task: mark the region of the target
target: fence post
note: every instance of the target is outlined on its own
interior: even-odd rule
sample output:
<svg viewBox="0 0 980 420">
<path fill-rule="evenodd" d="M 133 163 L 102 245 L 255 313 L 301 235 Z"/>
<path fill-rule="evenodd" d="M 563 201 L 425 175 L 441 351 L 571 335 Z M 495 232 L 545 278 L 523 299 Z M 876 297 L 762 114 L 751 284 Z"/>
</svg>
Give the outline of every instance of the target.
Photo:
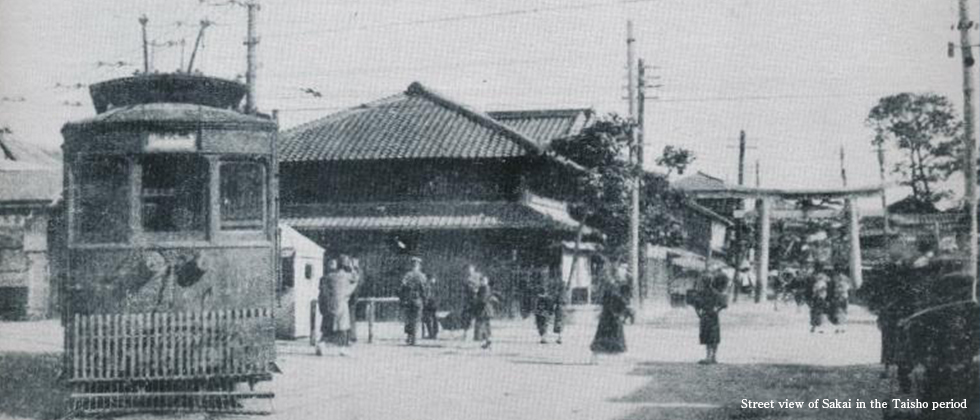
<svg viewBox="0 0 980 420">
<path fill-rule="evenodd" d="M 372 300 L 368 300 L 367 306 L 368 330 L 368 344 L 373 343 L 373 339 L 374 335 L 373 332 L 373 328 L 375 317 L 375 302 Z"/>
<path fill-rule="evenodd" d="M 318 308 L 318 303 L 316 299 L 310 301 L 310 334 L 309 338 L 311 346 L 316 346 L 317 337 L 316 330 L 317 332 L 316 319 L 316 315 Z"/>
</svg>

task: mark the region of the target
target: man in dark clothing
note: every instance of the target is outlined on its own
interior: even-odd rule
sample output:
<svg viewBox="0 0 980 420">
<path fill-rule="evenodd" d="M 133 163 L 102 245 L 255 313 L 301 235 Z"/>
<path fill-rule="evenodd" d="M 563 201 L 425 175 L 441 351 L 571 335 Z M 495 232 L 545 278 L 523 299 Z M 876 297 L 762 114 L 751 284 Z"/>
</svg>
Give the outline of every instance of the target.
<svg viewBox="0 0 980 420">
<path fill-rule="evenodd" d="M 540 338 L 541 345 L 547 343 L 546 336 L 549 323 L 553 323 L 553 332 L 558 335 L 556 343 L 561 344 L 561 334 L 563 326 L 564 286 L 560 278 L 552 278 L 549 268 L 541 268 L 538 274 L 532 289 L 534 296 L 534 308 L 535 322 Z"/>
<path fill-rule="evenodd" d="M 417 257 L 412 257 L 412 269 L 403 278 L 401 283 L 400 298 L 400 303 L 403 311 L 404 323 L 404 331 L 407 336 L 406 343 L 412 346 L 416 344 L 418 326 L 421 319 L 421 311 L 424 304 L 426 277 L 421 270 L 422 259 Z"/>
<path fill-rule="evenodd" d="M 350 329 L 348 333 L 349 342 L 357 342 L 356 317 L 356 313 L 357 293 L 360 288 L 361 282 L 363 278 L 358 258 L 350 258 L 351 265 L 350 270 L 353 273 L 354 287 L 348 302 L 350 317 Z"/>
<path fill-rule="evenodd" d="M 476 310 L 478 294 L 482 280 L 483 274 L 478 271 L 475 265 L 469 263 L 466 267 L 467 271 L 467 276 L 463 281 L 463 308 L 462 312 L 463 326 L 463 332 L 461 339 L 465 340 L 470 326 L 474 323 L 474 319 L 476 315 Z M 476 334 L 474 331 L 474 340 L 477 340 Z"/>
<path fill-rule="evenodd" d="M 439 325 L 436 312 L 437 313 L 438 307 L 436 298 L 435 287 L 436 279 L 433 275 L 426 284 L 425 291 L 424 301 L 422 309 L 422 322 L 424 333 L 423 338 L 433 339 L 437 339 L 439 329 Z"/>
</svg>

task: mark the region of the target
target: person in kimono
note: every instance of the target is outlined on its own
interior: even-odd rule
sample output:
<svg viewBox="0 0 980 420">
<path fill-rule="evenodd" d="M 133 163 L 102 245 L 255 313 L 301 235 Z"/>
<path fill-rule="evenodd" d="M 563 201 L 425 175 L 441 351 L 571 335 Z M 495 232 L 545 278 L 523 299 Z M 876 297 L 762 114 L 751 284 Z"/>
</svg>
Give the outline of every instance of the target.
<svg viewBox="0 0 980 420">
<path fill-rule="evenodd" d="M 697 362 L 701 364 L 717 364 L 717 350 L 720 343 L 720 311 L 727 308 L 727 296 L 725 292 L 728 287 L 728 279 L 723 273 L 718 272 L 703 276 L 699 287 L 699 297 L 694 308 L 699 318 L 699 342 L 706 347 L 706 358 Z"/>
<path fill-rule="evenodd" d="M 842 333 L 846 332 L 848 304 L 851 287 L 851 281 L 849 277 L 841 272 L 837 272 L 832 276 L 831 281 L 828 287 L 828 318 L 835 327 L 835 333 Z"/>
<path fill-rule="evenodd" d="M 467 264 L 466 269 L 466 276 L 463 280 L 463 306 L 461 314 L 463 332 L 461 336 L 462 341 L 466 339 L 470 327 L 473 323 L 475 318 L 478 292 L 484 276 L 478 270 L 474 264 Z M 474 340 L 479 342 L 479 340 L 474 331 Z"/>
<path fill-rule="evenodd" d="M 474 332 L 474 340 L 479 341 L 483 341 L 482 348 L 489 349 L 491 345 L 491 329 L 490 320 L 494 314 L 493 304 L 495 303 L 495 298 L 492 293 L 490 286 L 488 277 L 484 275 L 481 279 L 476 295 L 473 306 Z"/>
<path fill-rule="evenodd" d="M 547 267 L 540 269 L 531 290 L 534 295 L 534 309 L 535 321 L 541 344 L 547 344 L 546 336 L 548 332 L 549 323 L 553 327 L 552 332 L 557 335 L 556 343 L 561 345 L 562 341 L 561 335 L 563 327 L 564 285 L 560 278 L 554 278 Z"/>
<path fill-rule="evenodd" d="M 823 324 L 826 317 L 828 303 L 827 305 L 830 279 L 823 266 L 813 274 L 810 287 L 810 298 L 809 296 L 811 333 L 816 332 L 824 333 Z"/>
<path fill-rule="evenodd" d="M 322 343 L 333 342 L 333 331 L 334 319 L 332 313 L 329 308 L 329 303 L 331 300 L 332 287 L 329 279 L 329 275 L 338 269 L 338 264 L 336 259 L 331 259 L 326 262 L 325 267 L 324 274 L 319 281 L 319 290 L 317 304 L 321 315 L 320 334 L 320 338 L 317 342 L 316 351 L 317 356 L 322 354 Z"/>
<path fill-rule="evenodd" d="M 424 333 L 423 338 L 436 340 L 438 336 L 439 330 L 439 323 L 437 317 L 438 306 L 437 302 L 435 289 L 436 285 L 436 278 L 433 276 L 428 279 L 426 285 L 424 299 L 422 310 L 422 322 Z"/>
<path fill-rule="evenodd" d="M 338 268 L 327 276 L 331 287 L 331 299 L 329 303 L 329 309 L 333 317 L 334 343 L 341 347 L 349 347 L 350 343 L 349 336 L 352 321 L 349 302 L 356 286 L 356 279 L 350 257 L 342 254 L 339 259 Z M 342 349 L 341 355 L 345 354 Z"/>
<path fill-rule="evenodd" d="M 421 271 L 422 261 L 420 257 L 411 257 L 412 269 L 403 276 L 399 295 L 401 308 L 403 313 L 404 327 L 404 331 L 406 335 L 406 344 L 412 346 L 416 345 L 418 326 L 421 320 L 421 313 L 424 303 L 425 293 L 425 289 L 427 281 L 425 274 Z"/>
<path fill-rule="evenodd" d="M 602 307 L 596 332 L 590 347 L 593 354 L 593 362 L 597 354 L 613 354 L 624 353 L 627 349 L 623 325 L 625 318 L 632 318 L 632 311 L 629 307 L 630 291 L 626 263 L 619 263 L 616 268 L 614 273 L 605 275 L 602 283 L 600 303 Z"/>
</svg>

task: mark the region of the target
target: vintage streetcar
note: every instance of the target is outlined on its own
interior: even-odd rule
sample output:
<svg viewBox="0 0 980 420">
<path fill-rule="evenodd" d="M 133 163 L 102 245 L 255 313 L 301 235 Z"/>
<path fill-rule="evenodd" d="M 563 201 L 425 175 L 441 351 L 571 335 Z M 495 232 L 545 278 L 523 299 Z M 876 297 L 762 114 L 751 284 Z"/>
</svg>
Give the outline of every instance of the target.
<svg viewBox="0 0 980 420">
<path fill-rule="evenodd" d="M 237 412 L 264 411 L 250 408 L 273 394 L 256 390 L 254 384 L 271 379 L 275 356 L 273 307 L 277 266 L 276 149 L 277 124 L 272 118 L 242 113 L 237 108 L 247 90 L 243 84 L 222 79 L 186 74 L 152 74 L 112 80 L 90 86 L 97 116 L 63 126 L 68 240 L 63 308 L 65 332 L 64 373 L 72 388 L 72 411 L 81 414 L 183 410 Z"/>
</svg>

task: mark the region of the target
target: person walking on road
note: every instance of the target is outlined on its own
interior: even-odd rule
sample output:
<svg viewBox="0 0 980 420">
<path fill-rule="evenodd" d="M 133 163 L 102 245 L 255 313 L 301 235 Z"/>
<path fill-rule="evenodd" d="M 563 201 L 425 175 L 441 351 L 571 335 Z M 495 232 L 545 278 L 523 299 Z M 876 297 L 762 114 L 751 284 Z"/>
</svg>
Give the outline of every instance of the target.
<svg viewBox="0 0 980 420">
<path fill-rule="evenodd" d="M 424 303 L 426 278 L 425 274 L 421 272 L 422 260 L 418 257 L 411 257 L 412 268 L 402 279 L 399 297 L 404 319 L 404 331 L 406 335 L 406 343 L 411 346 L 416 345 L 418 326 L 421 320 L 421 313 Z"/>
<path fill-rule="evenodd" d="M 461 336 L 462 341 L 466 339 L 470 326 L 473 325 L 476 311 L 478 293 L 482 282 L 483 274 L 479 272 L 474 264 L 467 264 L 466 269 L 467 273 L 466 277 L 463 281 L 463 306 L 461 314 L 463 332 Z M 478 340 L 475 331 L 474 333 L 474 340 Z"/>
<path fill-rule="evenodd" d="M 625 352 L 627 349 L 623 327 L 624 319 L 633 317 L 632 311 L 628 305 L 630 293 L 627 271 L 626 263 L 618 263 L 614 274 L 606 274 L 601 291 L 601 311 L 597 329 L 590 347 L 593 354 L 594 363 L 598 354 L 616 354 Z"/>
<path fill-rule="evenodd" d="M 438 308 L 435 289 L 436 285 L 436 278 L 433 276 L 427 280 L 422 311 L 423 338 L 436 340 L 438 336 L 439 330 L 439 323 L 437 317 Z"/>
<path fill-rule="evenodd" d="M 810 290 L 811 290 L 809 299 L 810 309 L 810 317 L 811 333 L 815 332 L 824 333 L 823 325 L 827 310 L 827 301 L 829 289 L 829 283 L 830 279 L 821 265 L 820 269 L 813 274 Z"/>
<path fill-rule="evenodd" d="M 547 344 L 546 334 L 547 335 L 549 323 L 553 325 L 552 331 L 557 335 L 556 343 L 561 345 L 562 341 L 561 335 L 563 327 L 564 286 L 562 280 L 551 277 L 549 268 L 545 267 L 539 270 L 532 288 L 534 295 L 534 309 L 535 321 L 541 344 Z"/>
<path fill-rule="evenodd" d="M 482 276 L 477 292 L 473 307 L 474 331 L 474 340 L 479 341 L 483 341 L 482 348 L 489 349 L 491 345 L 491 331 L 490 320 L 494 314 L 494 310 L 493 306 L 495 299 L 490 288 L 489 280 L 486 276 Z"/>
</svg>

